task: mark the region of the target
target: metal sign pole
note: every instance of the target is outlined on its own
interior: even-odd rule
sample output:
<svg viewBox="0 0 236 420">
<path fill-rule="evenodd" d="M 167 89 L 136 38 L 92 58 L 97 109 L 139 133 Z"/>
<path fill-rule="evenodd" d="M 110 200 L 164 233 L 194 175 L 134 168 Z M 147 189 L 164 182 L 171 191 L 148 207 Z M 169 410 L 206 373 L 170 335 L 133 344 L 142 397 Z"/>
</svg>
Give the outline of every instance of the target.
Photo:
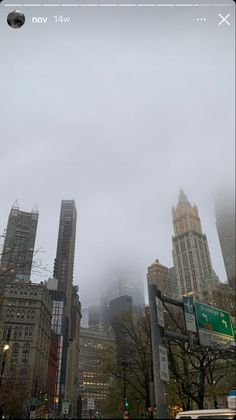
<svg viewBox="0 0 236 420">
<path fill-rule="evenodd" d="M 152 347 L 153 361 L 154 378 L 155 392 L 155 400 L 157 412 L 157 418 L 162 419 L 168 419 L 168 415 L 167 411 L 165 393 L 165 387 L 164 383 L 160 378 L 160 371 L 159 350 L 159 346 L 162 344 L 161 339 L 161 334 L 160 327 L 158 324 L 157 313 L 156 300 L 156 296 L 157 290 L 156 285 L 150 284 L 149 283 L 148 288 L 151 322 Z"/>
</svg>

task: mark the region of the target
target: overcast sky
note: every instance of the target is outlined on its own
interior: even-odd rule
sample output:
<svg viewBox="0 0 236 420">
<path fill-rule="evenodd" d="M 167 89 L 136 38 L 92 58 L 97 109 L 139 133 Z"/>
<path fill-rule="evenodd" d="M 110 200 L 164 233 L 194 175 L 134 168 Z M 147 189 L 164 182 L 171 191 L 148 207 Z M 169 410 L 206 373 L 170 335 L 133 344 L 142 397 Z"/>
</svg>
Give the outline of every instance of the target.
<svg viewBox="0 0 236 420">
<path fill-rule="evenodd" d="M 71 25 L 55 25 L 51 19 L 62 10 L 24 8 L 26 25 L 15 31 L 6 25 L 6 14 L 12 10 L 2 5 L 0 11 L 0 187 L 1 192 L 0 233 L 4 230 L 12 203 L 17 197 L 21 210 L 30 211 L 36 201 L 40 211 L 36 248 L 43 248 L 43 263 L 52 271 L 56 250 L 61 199 L 75 199 L 78 213 L 74 282 L 80 286 L 82 304 L 95 301 L 101 285 L 108 281 L 111 272 L 136 270 L 138 279 L 144 283 L 148 265 L 158 258 L 163 265 L 172 266 L 172 225 L 171 206 L 177 203 L 179 188 L 183 187 L 190 201 L 197 204 L 203 227 L 208 239 L 214 269 L 222 281 L 226 280 L 224 267 L 216 230 L 213 206 L 214 194 L 218 187 L 234 187 L 234 41 L 233 9 L 225 7 L 198 8 L 184 7 L 120 7 L 114 8 L 82 7 L 75 9 L 64 8 L 63 15 L 71 17 Z M 49 24 L 36 26 L 30 23 L 31 16 L 50 16 Z M 218 12 L 225 15 L 231 11 L 230 24 L 219 25 Z M 208 18 L 204 23 L 196 20 L 201 16 Z"/>
</svg>

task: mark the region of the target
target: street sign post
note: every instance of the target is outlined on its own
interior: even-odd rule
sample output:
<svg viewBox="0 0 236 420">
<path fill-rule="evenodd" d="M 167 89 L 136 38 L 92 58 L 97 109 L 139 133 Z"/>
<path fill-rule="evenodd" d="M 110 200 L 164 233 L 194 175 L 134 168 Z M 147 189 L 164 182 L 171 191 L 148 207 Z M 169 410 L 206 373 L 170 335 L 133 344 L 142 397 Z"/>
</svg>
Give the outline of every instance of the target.
<svg viewBox="0 0 236 420">
<path fill-rule="evenodd" d="M 187 331 L 195 333 L 197 332 L 196 320 L 194 310 L 193 301 L 193 297 L 191 296 L 185 296 L 183 297 L 184 311 L 185 320 Z"/>
<path fill-rule="evenodd" d="M 234 341 L 234 335 L 229 313 L 220 309 L 197 302 L 195 302 L 195 309 L 196 317 L 198 328 L 200 344 L 204 346 L 208 346 L 225 345 L 230 342 Z"/>
<path fill-rule="evenodd" d="M 164 328 L 164 313 L 163 304 L 160 298 L 156 297 L 157 316 L 158 321 L 158 325 Z"/>
<path fill-rule="evenodd" d="M 161 345 L 159 345 L 159 353 L 160 371 L 160 378 L 162 381 L 169 382 L 169 375 L 168 360 L 168 356 L 167 351 L 165 347 Z"/>
</svg>

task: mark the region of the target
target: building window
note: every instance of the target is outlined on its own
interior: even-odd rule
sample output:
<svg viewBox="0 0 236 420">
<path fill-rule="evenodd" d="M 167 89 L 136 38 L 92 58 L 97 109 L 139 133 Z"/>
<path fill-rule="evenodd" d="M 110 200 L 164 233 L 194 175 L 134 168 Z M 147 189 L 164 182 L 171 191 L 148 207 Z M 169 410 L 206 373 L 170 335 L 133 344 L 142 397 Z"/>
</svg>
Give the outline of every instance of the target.
<svg viewBox="0 0 236 420">
<path fill-rule="evenodd" d="M 22 355 L 22 361 L 23 363 L 27 363 L 29 359 L 29 355 L 30 347 L 29 343 L 25 343 L 27 344 L 24 344 Z"/>
<path fill-rule="evenodd" d="M 5 340 L 7 338 L 8 332 L 9 327 L 8 326 L 4 326 L 3 336 L 3 340 Z"/>
<path fill-rule="evenodd" d="M 29 332 L 29 327 L 25 327 L 25 331 L 24 338 L 26 340 L 28 340 Z"/>
<path fill-rule="evenodd" d="M 29 340 L 32 340 L 32 337 L 33 327 L 30 327 L 29 332 Z"/>
<path fill-rule="evenodd" d="M 19 327 L 18 335 L 18 339 L 21 339 L 22 337 L 22 326 Z"/>
<path fill-rule="evenodd" d="M 181 245 L 181 250 L 182 252 L 186 250 L 185 243 L 183 242 L 181 242 L 180 247 Z"/>
<path fill-rule="evenodd" d="M 12 360 L 17 361 L 18 357 L 19 349 L 19 343 L 14 343 L 12 347 L 11 361 Z"/>
<path fill-rule="evenodd" d="M 15 326 L 14 333 L 14 339 L 15 341 L 18 337 L 18 326 Z"/>
</svg>

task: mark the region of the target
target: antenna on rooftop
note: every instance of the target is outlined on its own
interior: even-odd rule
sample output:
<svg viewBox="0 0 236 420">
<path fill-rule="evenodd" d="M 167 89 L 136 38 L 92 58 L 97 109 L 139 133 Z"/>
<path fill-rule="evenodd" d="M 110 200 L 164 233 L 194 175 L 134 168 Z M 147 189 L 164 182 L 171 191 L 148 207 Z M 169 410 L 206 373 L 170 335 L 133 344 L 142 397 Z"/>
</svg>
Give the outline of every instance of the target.
<svg viewBox="0 0 236 420">
<path fill-rule="evenodd" d="M 17 199 L 16 199 L 13 204 L 12 207 L 12 209 L 19 210 L 19 204 Z"/>
<path fill-rule="evenodd" d="M 31 213 L 36 214 L 40 213 L 39 212 L 37 204 L 35 203 L 31 212 Z"/>
</svg>

